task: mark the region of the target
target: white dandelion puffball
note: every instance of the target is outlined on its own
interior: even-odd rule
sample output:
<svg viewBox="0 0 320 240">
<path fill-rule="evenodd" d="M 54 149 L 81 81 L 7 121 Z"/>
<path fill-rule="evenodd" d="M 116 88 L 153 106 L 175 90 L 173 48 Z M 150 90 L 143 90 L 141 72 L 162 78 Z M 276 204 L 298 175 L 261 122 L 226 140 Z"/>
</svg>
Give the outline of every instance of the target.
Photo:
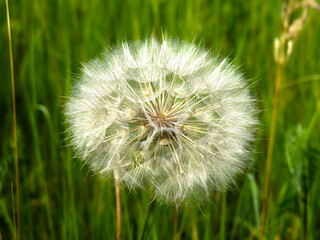
<svg viewBox="0 0 320 240">
<path fill-rule="evenodd" d="M 247 83 L 240 72 L 226 60 L 220 61 L 206 50 L 193 44 L 164 38 L 161 43 L 153 38 L 149 40 L 127 43 L 105 52 L 103 56 L 84 65 L 78 81 L 75 85 L 66 105 L 66 115 L 71 136 L 71 142 L 79 158 L 83 159 L 96 173 L 117 173 L 120 180 L 130 188 L 141 187 L 153 189 L 154 198 L 166 203 L 180 204 L 194 200 L 198 202 L 207 199 L 212 192 L 226 190 L 237 174 L 242 172 L 250 161 L 251 146 L 257 122 L 255 100 L 250 94 Z"/>
</svg>

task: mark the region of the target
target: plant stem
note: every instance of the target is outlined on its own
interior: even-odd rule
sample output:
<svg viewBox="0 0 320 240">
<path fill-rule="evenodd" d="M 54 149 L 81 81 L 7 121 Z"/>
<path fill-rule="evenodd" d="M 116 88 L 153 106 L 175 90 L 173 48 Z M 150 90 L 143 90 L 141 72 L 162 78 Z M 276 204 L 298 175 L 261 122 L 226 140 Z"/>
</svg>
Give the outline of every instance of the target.
<svg viewBox="0 0 320 240">
<path fill-rule="evenodd" d="M 149 218 L 155 206 L 155 201 L 152 201 L 150 204 L 148 212 L 144 225 L 143 230 L 141 235 L 140 240 L 143 240 L 145 235 L 147 226 L 148 224 Z"/>
<path fill-rule="evenodd" d="M 117 172 L 118 171 L 114 171 L 115 186 L 116 194 L 116 201 L 117 219 L 117 234 L 116 238 L 117 240 L 121 240 L 121 216 L 122 218 L 121 211 L 121 202 L 120 185 L 119 178 Z"/>
<path fill-rule="evenodd" d="M 265 223 L 266 218 L 267 206 L 268 191 L 270 176 L 271 167 L 273 150 L 274 147 L 275 135 L 277 118 L 279 102 L 280 95 L 281 89 L 282 75 L 283 65 L 279 63 L 278 64 L 276 74 L 276 82 L 274 98 L 273 106 L 272 119 L 270 133 L 270 137 L 268 145 L 267 157 L 266 164 L 266 170 L 265 183 L 263 199 L 262 211 L 260 219 L 260 235 L 259 239 L 261 240 L 263 239 Z"/>
<path fill-rule="evenodd" d="M 194 215 L 193 209 L 189 209 L 189 212 L 191 220 L 191 239 L 194 240 L 199 240 L 198 234 L 197 221 L 195 216 Z"/>
<path fill-rule="evenodd" d="M 16 111 L 15 94 L 15 92 L 14 73 L 13 58 L 12 48 L 11 31 L 10 25 L 9 8 L 8 0 L 6 0 L 6 8 L 7 18 L 8 34 L 9 46 L 10 58 L 11 74 L 12 92 L 13 112 L 14 135 L 15 153 L 15 167 L 16 187 L 16 197 L 17 217 L 17 223 L 18 239 L 20 240 L 20 217 L 19 196 L 19 178 L 18 157 L 17 136 Z"/>
<path fill-rule="evenodd" d="M 177 205 L 174 210 L 174 231 L 173 240 L 177 240 L 179 239 L 178 224 L 178 213 L 179 215 L 177 207 Z"/>
<path fill-rule="evenodd" d="M 220 225 L 220 238 L 221 240 L 225 240 L 226 239 L 225 235 L 226 229 L 226 193 L 224 192 L 222 192 L 221 197 L 221 208 Z"/>
<path fill-rule="evenodd" d="M 14 199 L 14 191 L 13 184 L 11 181 L 11 187 L 12 197 L 12 201 L 13 215 L 14 229 L 14 240 L 16 240 L 16 233 L 15 231 L 16 227 L 15 223 L 16 224 L 15 214 Z M 1 237 L 0 239 L 1 240 Z"/>
</svg>

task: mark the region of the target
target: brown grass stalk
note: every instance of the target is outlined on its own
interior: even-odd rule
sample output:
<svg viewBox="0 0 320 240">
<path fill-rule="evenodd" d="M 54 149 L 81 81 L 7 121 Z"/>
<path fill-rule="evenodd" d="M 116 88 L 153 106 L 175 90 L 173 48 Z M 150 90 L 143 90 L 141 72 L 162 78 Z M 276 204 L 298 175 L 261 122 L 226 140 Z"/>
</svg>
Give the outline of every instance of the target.
<svg viewBox="0 0 320 240">
<path fill-rule="evenodd" d="M 121 220 L 122 222 L 121 202 L 120 184 L 118 175 L 116 171 L 114 173 L 115 186 L 116 196 L 116 202 L 117 220 L 117 233 L 116 238 L 117 240 L 121 240 L 121 226 L 122 228 Z"/>
<path fill-rule="evenodd" d="M 7 22 L 8 30 L 9 50 L 10 56 L 11 76 L 12 92 L 13 112 L 13 121 L 14 135 L 15 155 L 15 169 L 16 185 L 15 183 L 16 189 L 16 198 L 17 218 L 17 225 L 18 239 L 20 240 L 20 217 L 19 196 L 19 178 L 18 157 L 17 136 L 16 111 L 15 92 L 14 72 L 13 59 L 12 46 L 11 31 L 10 22 L 9 11 L 9 7 L 8 0 L 6 0 L 6 6 Z"/>
<path fill-rule="evenodd" d="M 260 235 L 259 239 L 261 240 L 263 239 L 265 222 L 266 218 L 267 205 L 268 193 L 270 176 L 273 151 L 275 138 L 276 126 L 278 111 L 279 102 L 281 89 L 282 76 L 282 72 L 283 66 L 279 64 L 277 68 L 276 77 L 276 81 L 275 92 L 273 101 L 272 122 L 271 121 L 270 137 L 268 145 L 267 157 L 266 166 L 266 175 L 264 192 L 263 199 L 262 212 L 260 218 Z"/>
<path fill-rule="evenodd" d="M 308 16 L 309 8 L 312 8 L 320 11 L 320 5 L 314 0 L 302 0 L 304 1 L 289 0 L 289 2 L 284 5 L 282 12 L 283 22 L 282 21 L 283 31 L 278 39 L 277 37 L 274 43 L 274 55 L 277 66 L 275 85 L 275 91 L 273 101 L 273 106 L 271 126 L 268 147 L 266 165 L 265 185 L 263 199 L 262 210 L 260 218 L 260 228 L 259 239 L 263 240 L 264 232 L 267 210 L 268 190 L 269 186 L 273 151 L 275 139 L 278 110 L 282 81 L 283 69 L 292 54 L 294 42 L 297 40 L 298 36 L 302 29 Z M 298 10 L 302 10 L 301 16 L 295 19 L 291 16 Z M 304 239 L 307 239 L 307 229 L 304 229 Z M 305 217 L 304 228 L 307 228 L 307 217 Z"/>
</svg>

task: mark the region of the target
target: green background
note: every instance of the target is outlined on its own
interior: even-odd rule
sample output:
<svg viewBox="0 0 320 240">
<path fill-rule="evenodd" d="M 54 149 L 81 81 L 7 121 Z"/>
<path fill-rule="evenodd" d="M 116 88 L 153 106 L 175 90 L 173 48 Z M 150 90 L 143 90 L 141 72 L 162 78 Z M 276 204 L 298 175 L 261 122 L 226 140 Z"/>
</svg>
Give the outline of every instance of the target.
<svg viewBox="0 0 320 240">
<path fill-rule="evenodd" d="M 144 0 L 139 1 L 125 0 L 118 1 L 42 0 L 10 0 L 10 11 L 16 91 L 20 197 L 21 237 L 25 239 L 114 239 L 116 234 L 115 189 L 113 179 L 103 179 L 88 170 L 80 160 L 74 159 L 72 151 L 65 140 L 67 135 L 63 107 L 68 93 L 82 62 L 86 62 L 98 55 L 107 46 L 113 46 L 125 40 L 143 39 L 154 34 L 160 38 L 162 32 L 181 39 L 198 43 L 223 57 L 229 57 L 239 66 L 248 80 L 254 84 L 252 91 L 258 98 L 260 124 L 255 145 L 254 162 L 251 168 L 237 179 L 237 183 L 229 193 L 215 194 L 210 201 L 200 207 L 180 209 L 178 215 L 174 207 L 156 204 L 146 225 L 145 239 L 172 239 L 174 235 L 182 239 L 256 239 L 259 233 L 260 216 L 266 171 L 266 157 L 273 103 L 276 66 L 273 55 L 273 41 L 282 31 L 281 15 L 282 1 L 266 1 L 250 0 L 246 1 Z M 312 9 L 294 47 L 292 55 L 283 71 L 283 89 L 281 93 L 273 160 L 272 164 L 265 239 L 301 239 L 303 235 L 303 226 L 307 225 L 309 239 L 320 239 L 320 167 L 319 139 L 320 117 L 320 14 Z M 11 184 L 15 184 L 13 121 L 8 35 L 6 21 L 5 0 L 0 1 L 0 70 L 1 74 L 0 99 L 0 231 L 2 239 L 12 239 L 14 235 L 13 205 Z M 122 239 L 138 239 L 141 235 L 148 211 L 151 194 L 145 190 L 130 191 L 122 186 Z M 303 217 L 307 211 L 307 221 Z"/>
</svg>

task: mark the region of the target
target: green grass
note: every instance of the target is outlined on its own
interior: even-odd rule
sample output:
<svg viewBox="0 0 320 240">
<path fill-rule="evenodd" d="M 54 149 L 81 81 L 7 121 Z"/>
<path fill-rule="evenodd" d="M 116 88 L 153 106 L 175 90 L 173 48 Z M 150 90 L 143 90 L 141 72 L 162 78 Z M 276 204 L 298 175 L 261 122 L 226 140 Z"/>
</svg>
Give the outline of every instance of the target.
<svg viewBox="0 0 320 240">
<path fill-rule="evenodd" d="M 112 46 L 124 40 L 134 40 L 147 37 L 154 33 L 159 36 L 163 32 L 182 39 L 196 42 L 222 56 L 231 58 L 242 70 L 251 83 L 255 83 L 252 91 L 259 99 L 261 125 L 257 137 L 253 167 L 237 180 L 237 186 L 230 192 L 216 195 L 200 208 L 179 210 L 176 234 L 182 239 L 236 239 L 257 239 L 265 178 L 265 164 L 270 127 L 276 66 L 273 56 L 273 39 L 281 34 L 281 1 L 268 1 L 176 0 L 166 1 L 158 0 L 122 1 L 37 0 L 23 1 L 10 1 L 10 11 L 16 90 L 20 193 L 21 239 L 114 239 L 116 234 L 116 212 L 114 183 L 112 179 L 103 179 L 88 170 L 80 160 L 74 159 L 72 151 L 64 140 L 66 127 L 63 111 L 64 98 L 73 83 L 73 76 L 79 72 L 80 62 L 86 62 L 99 54 L 105 46 Z M 301 239 L 307 210 L 307 226 L 309 239 L 320 239 L 320 170 L 319 166 L 320 156 L 320 60 L 320 14 L 311 9 L 310 15 L 294 47 L 293 54 L 284 70 L 283 85 L 280 102 L 271 174 L 265 235 L 267 239 Z M 15 183 L 13 121 L 8 40 L 6 20 L 5 1 L 0 1 L 0 46 L 2 51 L 0 57 L 1 81 L 0 96 L 0 232 L 3 239 L 12 239 L 14 235 L 14 224 L 11 191 L 11 183 Z M 138 239 L 142 233 L 149 206 L 150 194 L 145 190 L 130 192 L 122 186 L 122 230 L 123 239 Z M 174 208 L 156 204 L 147 223 L 144 239 L 172 239 L 174 235 L 174 220 L 176 212 Z M 289 87 L 284 87 L 296 81 L 301 82 Z"/>
</svg>

